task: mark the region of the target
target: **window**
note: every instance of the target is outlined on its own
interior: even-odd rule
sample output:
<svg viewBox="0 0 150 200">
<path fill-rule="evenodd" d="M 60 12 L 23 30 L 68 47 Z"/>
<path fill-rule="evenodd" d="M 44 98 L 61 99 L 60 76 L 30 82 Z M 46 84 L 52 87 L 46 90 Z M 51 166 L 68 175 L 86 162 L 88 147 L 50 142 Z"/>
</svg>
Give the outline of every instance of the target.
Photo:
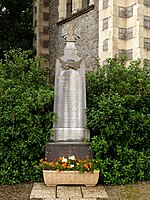
<svg viewBox="0 0 150 200">
<path fill-rule="evenodd" d="M 150 29 L 150 16 L 144 16 L 144 27 L 148 29 Z"/>
<path fill-rule="evenodd" d="M 72 0 L 67 0 L 67 17 L 70 17 L 72 13 Z"/>
<path fill-rule="evenodd" d="M 103 0 L 103 9 L 107 8 L 108 6 L 108 0 Z"/>
<path fill-rule="evenodd" d="M 108 39 L 105 39 L 103 42 L 103 51 L 107 51 L 108 49 Z"/>
<path fill-rule="evenodd" d="M 80 15 L 84 14 L 89 11 L 94 9 L 94 0 L 59 0 L 58 13 L 59 11 L 59 22 L 57 23 L 61 24 L 61 21 L 67 20 L 78 17 Z"/>
<path fill-rule="evenodd" d="M 144 49 L 150 50 L 150 38 L 144 38 Z"/>
<path fill-rule="evenodd" d="M 132 17 L 133 15 L 133 6 L 128 6 L 130 7 L 119 7 L 119 17 L 126 18 Z"/>
<path fill-rule="evenodd" d="M 104 18 L 106 19 L 103 19 L 103 30 L 108 29 L 108 18 Z"/>
<path fill-rule="evenodd" d="M 133 50 L 131 49 L 126 50 L 122 49 L 119 49 L 119 55 L 125 55 L 127 58 L 127 60 L 132 60 L 133 58 Z"/>
<path fill-rule="evenodd" d="M 144 0 L 144 5 L 148 7 L 150 6 L 150 0 Z"/>
<path fill-rule="evenodd" d="M 89 0 L 82 0 L 82 8 L 85 8 L 89 6 Z"/>
</svg>

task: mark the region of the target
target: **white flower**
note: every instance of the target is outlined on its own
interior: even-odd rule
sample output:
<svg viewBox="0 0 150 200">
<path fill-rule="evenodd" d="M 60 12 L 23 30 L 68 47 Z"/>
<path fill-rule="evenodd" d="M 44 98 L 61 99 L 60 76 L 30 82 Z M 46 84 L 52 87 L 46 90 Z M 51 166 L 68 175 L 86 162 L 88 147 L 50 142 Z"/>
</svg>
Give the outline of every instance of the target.
<svg viewBox="0 0 150 200">
<path fill-rule="evenodd" d="M 70 164 L 70 168 L 73 168 L 74 167 L 73 163 L 71 166 Z"/>
<path fill-rule="evenodd" d="M 67 162 L 67 157 L 66 159 L 63 155 L 62 160 L 62 162 Z"/>
<path fill-rule="evenodd" d="M 70 156 L 69 159 L 71 160 L 75 160 L 75 156 Z"/>
<path fill-rule="evenodd" d="M 3 7 L 2 12 L 5 12 L 6 11 L 6 7 Z"/>
</svg>

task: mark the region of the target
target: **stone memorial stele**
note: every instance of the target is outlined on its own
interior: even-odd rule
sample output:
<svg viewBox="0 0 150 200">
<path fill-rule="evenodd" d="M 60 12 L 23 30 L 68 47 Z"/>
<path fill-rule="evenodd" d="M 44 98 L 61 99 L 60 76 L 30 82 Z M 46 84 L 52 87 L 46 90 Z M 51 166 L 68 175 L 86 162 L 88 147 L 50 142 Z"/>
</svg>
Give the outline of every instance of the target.
<svg viewBox="0 0 150 200">
<path fill-rule="evenodd" d="M 51 141 L 46 148 L 46 157 L 51 158 L 62 156 L 66 156 L 75 155 L 80 158 L 84 158 L 87 154 L 88 155 L 92 156 L 88 149 L 88 145 L 85 141 L 85 139 L 89 138 L 90 134 L 89 130 L 85 128 L 86 124 L 86 116 L 85 112 L 86 106 L 86 97 L 85 74 L 85 64 L 83 59 L 78 56 L 78 52 L 76 47 L 75 42 L 78 37 L 77 33 L 78 29 L 76 24 L 69 24 L 64 31 L 64 37 L 66 41 L 66 45 L 64 51 L 64 55 L 56 60 L 55 83 L 54 111 L 57 117 L 53 125 L 53 133 L 50 139 Z"/>
</svg>

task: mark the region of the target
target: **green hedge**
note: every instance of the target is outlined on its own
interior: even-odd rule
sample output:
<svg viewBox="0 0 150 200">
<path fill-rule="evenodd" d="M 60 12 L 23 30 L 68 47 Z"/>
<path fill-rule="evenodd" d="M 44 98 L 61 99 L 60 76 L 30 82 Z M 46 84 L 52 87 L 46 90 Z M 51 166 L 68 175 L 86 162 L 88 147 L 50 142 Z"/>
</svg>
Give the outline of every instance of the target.
<svg viewBox="0 0 150 200">
<path fill-rule="evenodd" d="M 150 171 L 149 173 L 150 165 L 150 124 L 150 74 L 148 69 L 144 68 L 140 68 L 140 62 L 139 60 L 131 62 L 129 68 L 125 67 L 120 57 L 119 60 L 109 59 L 106 65 L 102 67 L 99 66 L 97 70 L 93 72 L 89 72 L 87 75 L 87 126 L 91 131 L 92 138 L 90 143 L 90 147 L 98 161 L 101 173 L 101 181 L 106 184 L 123 184 L 137 181 L 150 179 Z"/>
<path fill-rule="evenodd" d="M 127 69 L 119 58 L 118 60 L 109 59 L 107 64 L 102 67 L 98 67 L 96 71 L 87 73 L 87 126 L 91 131 L 92 138 L 90 142 L 90 147 L 94 154 L 98 162 L 101 174 L 100 179 L 102 183 L 109 184 L 123 184 L 133 182 L 140 180 L 150 180 L 149 168 L 150 152 L 149 147 L 150 141 L 149 137 L 150 123 L 150 74 L 148 69 L 139 67 L 141 61 L 133 61 Z M 53 110 L 53 98 L 54 96 L 53 87 L 50 83 L 49 76 L 49 69 L 41 67 L 41 59 L 31 57 L 31 52 L 18 50 L 11 50 L 5 54 L 5 61 L 0 63 L 1 82 L 0 87 L 0 99 L 1 103 L 0 110 L 1 115 L 0 120 L 0 184 L 10 183 L 12 184 L 32 180 L 38 180 L 42 173 L 36 170 L 35 166 L 39 159 L 43 157 L 45 145 L 49 140 L 51 132 L 52 123 L 55 117 Z"/>
<path fill-rule="evenodd" d="M 31 58 L 31 51 L 23 51 L 19 50 L 12 50 L 6 53 L 4 62 L 0 62 L 1 79 L 0 94 L 1 92 L 0 99 L 1 103 L 0 110 L 1 115 L 0 120 L 0 131 L 1 135 L 0 140 L 0 184 L 9 183 L 11 184 L 30 180 L 36 180 L 41 176 L 35 170 L 34 166 L 39 159 L 44 156 L 44 151 L 45 143 L 49 141 L 51 131 L 52 123 L 54 119 L 53 106 L 53 99 L 54 95 L 53 88 L 49 83 L 49 70 L 41 67 L 41 59 L 37 58 Z"/>
</svg>

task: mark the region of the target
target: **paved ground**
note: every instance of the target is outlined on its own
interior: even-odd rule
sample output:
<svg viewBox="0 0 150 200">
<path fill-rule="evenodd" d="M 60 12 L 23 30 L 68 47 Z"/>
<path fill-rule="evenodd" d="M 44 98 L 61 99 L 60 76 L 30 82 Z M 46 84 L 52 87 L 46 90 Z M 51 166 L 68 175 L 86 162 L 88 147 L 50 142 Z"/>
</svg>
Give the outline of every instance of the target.
<svg viewBox="0 0 150 200">
<path fill-rule="evenodd" d="M 45 200 L 54 200 L 59 199 L 64 200 L 62 199 L 69 200 L 78 200 L 82 199 L 82 200 L 86 199 L 90 200 L 90 199 L 94 200 L 101 199 L 108 199 L 108 195 L 104 187 L 99 185 L 99 186 L 94 187 L 76 186 L 66 186 L 48 187 L 46 186 L 42 183 L 34 183 L 34 184 L 30 197 L 31 200 L 36 199 L 41 199 L 43 198 Z"/>
<path fill-rule="evenodd" d="M 139 182 L 135 184 L 130 184 L 122 186 L 105 186 L 103 189 L 103 186 L 98 186 L 99 190 L 98 191 L 99 194 L 105 187 L 105 193 L 106 191 L 109 197 L 108 200 L 150 200 L 150 181 L 146 181 L 144 182 Z M 11 186 L 13 185 L 8 185 L 0 186 L 0 200 L 30 200 L 31 190 L 32 192 L 33 187 L 33 183 L 24 183 Z M 81 195 L 83 195 L 81 198 L 77 196 L 74 198 L 67 196 L 68 195 L 68 191 L 70 191 L 70 194 L 74 194 L 70 188 L 65 188 L 67 189 L 67 193 L 63 194 L 62 187 L 59 187 L 59 192 L 56 194 L 55 192 L 56 198 L 54 199 L 63 200 L 57 197 L 59 197 L 63 197 L 63 199 L 68 200 L 69 198 L 75 200 L 84 200 L 84 198 L 87 200 L 103 200 L 107 198 L 97 198 L 96 194 L 97 193 L 92 191 L 87 193 L 86 194 L 84 193 L 87 188 L 83 187 L 82 186 L 82 191 Z M 90 198 L 86 197 L 89 196 L 89 193 L 93 195 L 95 195 L 95 197 Z M 77 189 L 77 194 L 75 195 L 79 195 L 79 189 Z M 44 197 L 37 199 L 33 199 L 36 200 L 42 200 L 43 198 Z M 46 199 L 49 200 L 53 200 L 51 196 L 50 199 Z M 83 194 L 88 195 L 86 196 Z"/>
</svg>

